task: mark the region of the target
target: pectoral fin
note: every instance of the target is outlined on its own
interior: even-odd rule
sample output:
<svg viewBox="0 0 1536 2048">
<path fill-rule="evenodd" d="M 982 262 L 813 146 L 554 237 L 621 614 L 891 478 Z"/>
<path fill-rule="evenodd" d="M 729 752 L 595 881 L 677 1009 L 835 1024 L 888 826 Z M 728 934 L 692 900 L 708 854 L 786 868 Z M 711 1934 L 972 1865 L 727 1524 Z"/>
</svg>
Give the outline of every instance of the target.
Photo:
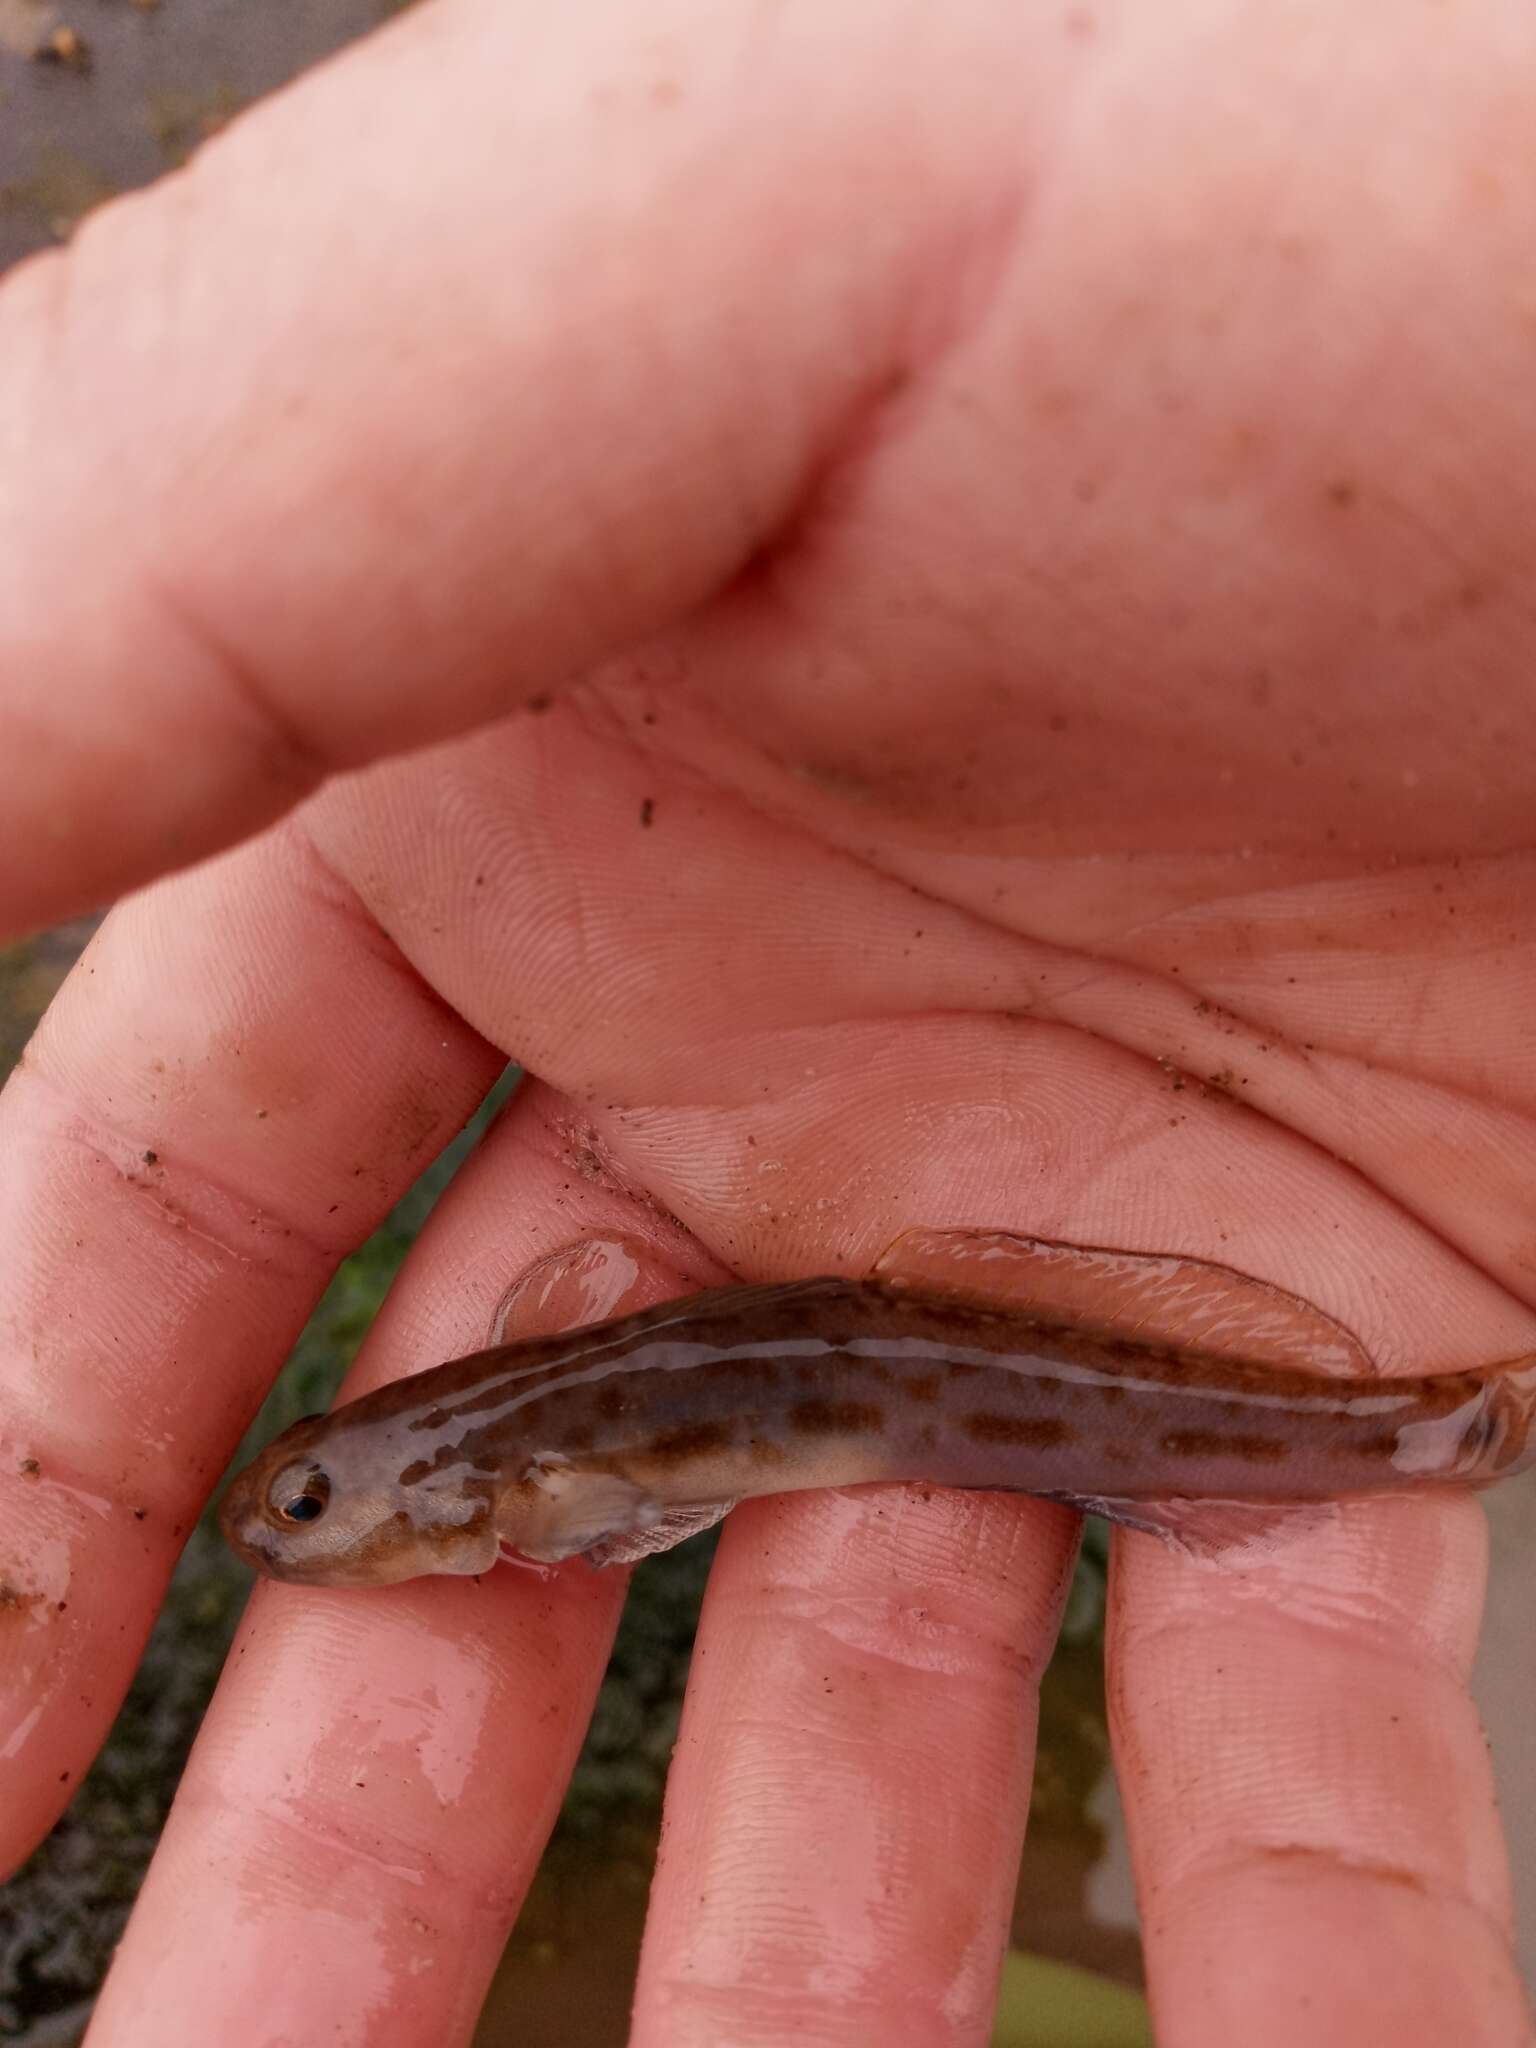
<svg viewBox="0 0 1536 2048">
<path fill-rule="evenodd" d="M 594 1567 L 632 1563 L 644 1557 L 666 1551 L 692 1536 L 718 1524 L 736 1503 L 730 1500 L 672 1509 L 647 1527 L 605 1538 L 586 1550 L 585 1555 Z"/>
<path fill-rule="evenodd" d="M 505 1541 L 524 1559 L 552 1565 L 581 1554 L 595 1567 L 627 1563 L 668 1549 L 718 1522 L 735 1503 L 727 1500 L 672 1508 L 643 1488 L 616 1474 L 590 1471 L 556 1458 L 540 1461 L 530 1475 L 537 1502 L 530 1508 L 525 1497 L 515 1529 L 504 1530 Z"/>
<path fill-rule="evenodd" d="M 646 1490 L 617 1475 L 590 1471 L 552 1460 L 537 1467 L 531 1479 L 539 1499 L 531 1511 L 525 1509 L 516 1532 L 507 1531 L 509 1541 L 523 1557 L 546 1563 L 558 1563 L 611 1539 L 630 1539 L 662 1522 L 667 1508 Z"/>
</svg>

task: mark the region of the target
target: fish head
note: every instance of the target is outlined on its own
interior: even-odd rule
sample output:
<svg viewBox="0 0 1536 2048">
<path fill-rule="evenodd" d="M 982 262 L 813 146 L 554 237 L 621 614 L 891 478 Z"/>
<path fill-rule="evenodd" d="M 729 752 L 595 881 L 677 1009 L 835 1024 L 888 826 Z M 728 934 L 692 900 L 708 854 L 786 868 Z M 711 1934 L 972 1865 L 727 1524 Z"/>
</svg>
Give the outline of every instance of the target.
<svg viewBox="0 0 1536 2048">
<path fill-rule="evenodd" d="M 331 1416 L 308 1416 L 281 1435 L 232 1481 L 220 1509 L 224 1537 L 243 1560 L 260 1574 L 295 1583 L 350 1587 L 384 1585 L 433 1574 L 476 1574 L 491 1568 L 498 1551 L 491 1484 L 464 1461 L 451 1459 L 427 1465 L 377 1427 L 349 1429 L 345 1407 Z"/>
</svg>

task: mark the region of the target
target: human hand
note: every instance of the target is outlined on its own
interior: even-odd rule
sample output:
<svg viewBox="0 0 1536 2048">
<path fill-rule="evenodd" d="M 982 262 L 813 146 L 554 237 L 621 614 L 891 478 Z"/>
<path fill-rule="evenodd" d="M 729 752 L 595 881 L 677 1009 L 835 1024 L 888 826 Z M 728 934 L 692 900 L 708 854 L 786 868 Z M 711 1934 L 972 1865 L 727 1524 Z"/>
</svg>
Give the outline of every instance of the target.
<svg viewBox="0 0 1536 2048">
<path fill-rule="evenodd" d="M 641 1297 L 716 1278 L 862 1268 L 906 1223 L 989 1224 L 1216 1258 L 1300 1292 L 1351 1325 L 1386 1369 L 1468 1363 L 1530 1347 L 1530 882 L 1523 507 L 1529 312 L 1514 296 L 1532 48 L 1518 17 L 1287 16 L 975 6 L 559 18 L 437 6 L 239 126 L 183 180 L 109 215 L 0 293 L 5 600 L 0 609 L 0 804 L 14 834 L 4 911 L 32 919 L 286 821 L 114 913 L 2 1101 L 6 1410 L 3 1815 L 13 1856 L 45 1827 L 109 1722 L 182 1534 L 328 1273 L 464 1117 L 509 1051 L 537 1075 L 444 1202 L 371 1338 L 361 1376 L 406 1370 L 476 1343 L 506 1285 L 553 1248 L 623 1234 Z M 765 1503 L 731 1517 L 710 1585 L 638 1994 L 637 2041 L 982 2040 L 1027 1794 L 1031 1705 L 1070 1560 L 1071 1519 L 1046 1505 L 882 1490 Z M 1124 1540 L 1110 1610 L 1110 1689 L 1159 2029 L 1168 2040 L 1510 2041 L 1525 2025 L 1485 1758 L 1463 1684 L 1481 1595 L 1482 1521 L 1470 1503 L 1353 1505 L 1254 1571 L 1221 1572 Z M 462 2039 L 557 1804 L 610 1637 L 620 1582 L 575 1571 L 349 1595 L 260 1590 L 96 2021 L 95 2040 Z"/>
</svg>

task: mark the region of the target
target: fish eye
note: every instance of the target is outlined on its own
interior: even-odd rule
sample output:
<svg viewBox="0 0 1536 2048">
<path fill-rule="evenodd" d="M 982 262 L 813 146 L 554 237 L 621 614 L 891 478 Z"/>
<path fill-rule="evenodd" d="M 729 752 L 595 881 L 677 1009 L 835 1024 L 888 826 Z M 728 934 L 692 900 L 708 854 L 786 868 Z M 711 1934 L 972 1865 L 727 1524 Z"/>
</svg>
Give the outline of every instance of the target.
<svg viewBox="0 0 1536 2048">
<path fill-rule="evenodd" d="M 281 1474 L 272 1489 L 269 1498 L 273 1511 L 280 1520 L 291 1524 L 303 1524 L 313 1522 L 323 1514 L 330 1496 L 330 1481 L 322 1470 L 315 1469 L 301 1472 L 290 1471 Z"/>
</svg>

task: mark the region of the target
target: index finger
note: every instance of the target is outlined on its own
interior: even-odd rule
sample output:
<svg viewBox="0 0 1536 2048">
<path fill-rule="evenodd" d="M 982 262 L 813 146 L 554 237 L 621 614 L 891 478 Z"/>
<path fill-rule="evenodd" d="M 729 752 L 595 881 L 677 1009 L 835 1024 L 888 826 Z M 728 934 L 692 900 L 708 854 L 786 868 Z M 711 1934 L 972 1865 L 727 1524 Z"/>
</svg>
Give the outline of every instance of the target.
<svg viewBox="0 0 1536 2048">
<path fill-rule="evenodd" d="M 0 1858 L 13 1865 L 53 1819 L 110 1723 L 183 1539 L 332 1271 L 471 1114 L 502 1062 L 394 956 L 346 889 L 323 871 L 298 835 L 282 832 L 124 907 L 101 928 L 0 1097 L 0 1581 Z"/>
<path fill-rule="evenodd" d="M 243 2015 L 260 2013 L 260 2039 L 444 2044 L 465 2039 L 560 1804 L 588 1720 L 629 1575 L 576 1562 L 547 1578 L 504 1566 L 476 1579 L 440 1577 L 353 1592 L 269 1584 L 258 1587 L 178 1791 L 171 1816 L 97 2010 L 90 2040 L 110 2048 L 194 2038 L 239 2041 Z M 573 1231 L 623 1230 L 631 1259 L 602 1298 L 522 1302 L 509 1328 L 520 1333 L 620 1312 L 717 1276 L 701 1252 L 680 1270 L 681 1235 L 617 1192 L 587 1184 L 576 1194 L 536 1091 L 527 1091 L 504 1114 L 437 1206 L 368 1338 L 358 1375 L 383 1379 L 483 1344 L 506 1284 Z"/>
</svg>

